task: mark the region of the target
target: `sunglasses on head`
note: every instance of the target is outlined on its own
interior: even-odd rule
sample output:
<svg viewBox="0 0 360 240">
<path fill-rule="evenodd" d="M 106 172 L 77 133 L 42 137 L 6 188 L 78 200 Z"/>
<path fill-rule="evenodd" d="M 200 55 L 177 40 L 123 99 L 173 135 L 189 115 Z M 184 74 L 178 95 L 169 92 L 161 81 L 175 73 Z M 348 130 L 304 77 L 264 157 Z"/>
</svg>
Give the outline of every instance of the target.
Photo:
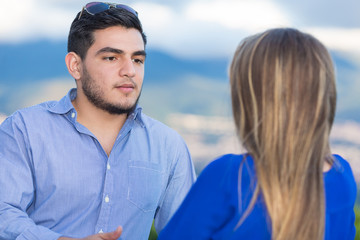
<svg viewBox="0 0 360 240">
<path fill-rule="evenodd" d="M 94 15 L 101 12 L 105 11 L 111 8 L 114 8 L 123 9 L 133 14 L 137 17 L 138 15 L 138 13 L 132 8 L 126 5 L 122 4 L 111 3 L 101 2 L 91 2 L 89 3 L 88 3 L 83 7 L 78 19 L 80 19 L 84 10 L 88 12 L 89 14 Z"/>
</svg>

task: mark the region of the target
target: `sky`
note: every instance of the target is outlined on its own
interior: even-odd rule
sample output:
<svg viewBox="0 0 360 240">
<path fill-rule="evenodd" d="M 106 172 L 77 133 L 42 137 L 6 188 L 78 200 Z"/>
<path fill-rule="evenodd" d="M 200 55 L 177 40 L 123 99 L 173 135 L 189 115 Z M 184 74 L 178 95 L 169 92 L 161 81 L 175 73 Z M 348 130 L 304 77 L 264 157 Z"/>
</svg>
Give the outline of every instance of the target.
<svg viewBox="0 0 360 240">
<path fill-rule="evenodd" d="M 145 32 L 148 37 L 148 48 L 161 50 L 178 57 L 202 59 L 209 58 L 226 58 L 230 59 L 238 44 L 243 38 L 270 28 L 281 27 L 293 27 L 313 35 L 321 41 L 331 50 L 344 53 L 354 58 L 360 67 L 360 0 L 120 0 L 107 0 L 129 5 L 137 10 Z M 71 23 L 76 15 L 89 0 L 0 0 L 0 44 L 19 44 L 45 40 L 66 42 L 68 33 Z M 48 99 L 61 98 L 69 88 L 69 81 L 58 80 L 44 81 L 30 89 L 35 89 L 33 98 L 24 101 L 28 106 Z M 343 153 L 349 160 L 354 159 L 354 163 L 359 159 L 360 153 L 357 147 L 358 143 L 354 137 L 358 135 L 359 125 L 351 126 L 346 125 L 339 128 L 335 133 L 335 138 L 342 137 L 339 142 L 349 140 L 355 142 L 353 150 L 346 146 L 336 152 Z M 0 112 L 0 123 L 5 117 Z M 356 89 L 350 93 L 359 95 Z M 358 165 L 356 174 L 360 173 L 360 167 Z M 352 103 L 345 101 L 346 105 Z M 193 139 L 189 139 L 191 145 Z M 72 80 L 70 84 L 75 84 Z"/>
<path fill-rule="evenodd" d="M 293 27 L 314 35 L 330 49 L 347 52 L 356 55 L 360 60 L 360 0 L 354 0 L 217 0 L 155 0 L 151 1 L 139 0 L 126 0 L 119 2 L 129 5 L 138 11 L 145 32 L 148 37 L 148 47 L 165 51 L 177 56 L 187 58 L 214 58 L 231 56 L 239 42 L 246 36 L 275 27 Z M 0 44 L 13 44 L 46 39 L 56 41 L 66 41 L 70 25 L 77 12 L 89 1 L 85 0 L 25 0 L 9 1 L 1 0 L 0 17 Z"/>
</svg>

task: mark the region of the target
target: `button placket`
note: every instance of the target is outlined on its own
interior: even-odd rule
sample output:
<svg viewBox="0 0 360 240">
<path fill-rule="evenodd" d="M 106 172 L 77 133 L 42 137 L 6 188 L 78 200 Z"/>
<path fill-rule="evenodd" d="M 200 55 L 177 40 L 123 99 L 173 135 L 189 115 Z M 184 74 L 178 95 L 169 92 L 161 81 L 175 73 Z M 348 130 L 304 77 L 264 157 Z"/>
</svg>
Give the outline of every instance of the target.
<svg viewBox="0 0 360 240">
<path fill-rule="evenodd" d="M 108 221 L 109 218 L 111 213 L 111 204 L 110 202 L 112 194 L 114 181 L 114 180 L 110 170 L 109 172 L 110 163 L 109 162 L 109 158 L 106 158 L 107 162 L 105 170 L 105 175 L 103 192 L 102 201 L 99 217 L 97 224 L 97 229 L 107 229 Z"/>
</svg>

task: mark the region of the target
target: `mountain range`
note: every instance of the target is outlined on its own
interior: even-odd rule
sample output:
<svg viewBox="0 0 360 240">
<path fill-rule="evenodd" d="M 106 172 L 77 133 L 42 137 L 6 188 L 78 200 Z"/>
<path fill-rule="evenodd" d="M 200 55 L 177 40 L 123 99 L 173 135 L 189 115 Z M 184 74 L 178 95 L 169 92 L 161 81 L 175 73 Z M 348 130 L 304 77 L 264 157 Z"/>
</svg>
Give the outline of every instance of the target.
<svg viewBox="0 0 360 240">
<path fill-rule="evenodd" d="M 145 66 L 145 76 L 142 96 L 140 102 L 146 113 L 164 122 L 170 113 L 178 113 L 195 114 L 209 116 L 231 116 L 230 101 L 227 71 L 231 56 L 227 58 L 193 59 L 180 58 L 156 49 L 147 49 L 147 58 Z M 63 88 L 59 94 L 52 94 L 60 90 L 59 83 L 66 87 L 74 85 L 74 81 L 68 73 L 65 65 L 64 58 L 67 52 L 66 41 L 55 42 L 44 40 L 17 44 L 0 44 L 0 113 L 8 115 L 19 108 L 34 104 L 34 98 L 46 94 L 46 99 L 57 98 L 67 93 Z M 338 94 L 338 103 L 336 121 L 352 120 L 360 122 L 360 96 L 357 91 L 360 87 L 360 64 L 343 53 L 331 52 L 336 67 Z"/>
</svg>

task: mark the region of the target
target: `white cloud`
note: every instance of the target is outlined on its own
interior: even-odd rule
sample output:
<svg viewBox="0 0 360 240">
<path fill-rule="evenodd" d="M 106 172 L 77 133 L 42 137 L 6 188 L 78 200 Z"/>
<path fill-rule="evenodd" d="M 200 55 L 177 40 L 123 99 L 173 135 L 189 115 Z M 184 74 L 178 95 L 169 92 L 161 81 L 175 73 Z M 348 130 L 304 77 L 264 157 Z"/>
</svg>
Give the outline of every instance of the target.
<svg viewBox="0 0 360 240">
<path fill-rule="evenodd" d="M 241 37 L 228 37 L 232 34 L 239 35 L 242 31 L 235 31 L 217 23 L 209 24 L 209 22 L 200 20 L 195 20 L 186 14 L 187 8 L 186 6 L 175 9 L 169 6 L 166 6 L 154 3 L 140 2 L 133 7 L 138 10 L 145 32 L 148 36 L 149 44 L 149 48 L 161 49 L 170 52 L 175 55 L 182 57 L 194 57 L 223 56 L 232 52 L 236 46 Z"/>
<path fill-rule="evenodd" d="M 360 55 L 360 28 L 352 28 L 348 29 L 340 28 L 309 28 L 305 30 L 314 36 L 324 43 L 328 48 L 337 50 L 341 51 L 352 52 L 356 52 Z"/>
<path fill-rule="evenodd" d="M 45 1 L 33 0 L 18 0 L 15 7 L 13 2 L 5 1 L 2 5 L 0 17 L 0 42 L 21 42 L 43 38 L 56 39 L 66 39 L 67 34 L 71 23 L 75 15 L 74 12 L 68 9 L 59 7 Z"/>
<path fill-rule="evenodd" d="M 247 1 L 229 0 L 214 0 L 210 1 L 199 0 L 186 2 L 181 8 L 175 8 L 172 6 L 146 2 L 137 2 L 134 6 L 140 13 L 140 17 L 149 40 L 149 47 L 165 50 L 182 57 L 218 57 L 231 56 L 239 42 L 246 36 L 271 28 L 278 27 L 297 27 L 301 29 L 301 21 L 292 19 L 283 8 L 274 1 L 262 0 Z M 360 53 L 360 29 L 326 28 L 313 27 L 304 29 L 304 31 L 311 33 L 326 45 L 328 48 L 348 52 L 356 52 Z"/>
<path fill-rule="evenodd" d="M 359 136 L 360 128 L 360 124 L 356 122 L 349 121 L 347 122 L 334 124 L 334 125 L 331 132 L 331 139 L 334 140 L 352 143 L 358 145 L 360 145 L 360 134 Z"/>
<path fill-rule="evenodd" d="M 149 48 L 157 48 L 179 56 L 187 57 L 202 57 L 231 56 L 237 45 L 244 37 L 269 28 L 290 26 L 302 28 L 301 20 L 293 18 L 288 9 L 284 9 L 279 0 L 198 0 L 175 3 L 171 1 L 158 3 L 142 0 L 129 0 L 131 4 L 138 12 L 149 41 Z M 15 9 L 11 1 L 4 1 L 0 10 L 0 43 L 21 42 L 45 38 L 65 41 L 72 21 L 75 15 L 88 0 L 17 0 Z M 320 28 L 315 25 L 307 29 L 322 41 L 327 47 L 344 51 L 360 52 L 360 29 L 326 28 Z"/>
<path fill-rule="evenodd" d="M 0 35 L 2 40 L 10 35 L 12 35 L 16 33 L 15 29 L 16 30 L 18 31 L 23 28 L 23 24 L 24 20 L 28 14 L 28 12 L 31 12 L 33 8 L 34 2 L 33 0 L 25 1 L 27 0 L 20 0 L 18 3 L 18 7 L 17 5 L 14 9 L 14 3 L 10 1 L 3 1 L 1 5 L 2 5 L 0 11 Z"/>
<path fill-rule="evenodd" d="M 251 31 L 268 28 L 286 26 L 290 25 L 290 20 L 285 13 L 274 1 L 262 0 L 247 1 L 229 0 L 216 0 L 212 1 L 200 1 L 191 3 L 186 10 L 185 15 L 194 21 L 202 21 L 212 23 L 217 23 L 227 28 L 234 29 L 239 29 Z"/>
<path fill-rule="evenodd" d="M 155 29 L 157 28 L 161 30 L 164 27 L 171 25 L 175 19 L 176 12 L 174 12 L 172 8 L 168 6 L 147 2 L 140 2 L 131 6 L 139 12 L 139 17 L 141 21 L 144 26 L 145 30 L 148 28 Z"/>
</svg>

